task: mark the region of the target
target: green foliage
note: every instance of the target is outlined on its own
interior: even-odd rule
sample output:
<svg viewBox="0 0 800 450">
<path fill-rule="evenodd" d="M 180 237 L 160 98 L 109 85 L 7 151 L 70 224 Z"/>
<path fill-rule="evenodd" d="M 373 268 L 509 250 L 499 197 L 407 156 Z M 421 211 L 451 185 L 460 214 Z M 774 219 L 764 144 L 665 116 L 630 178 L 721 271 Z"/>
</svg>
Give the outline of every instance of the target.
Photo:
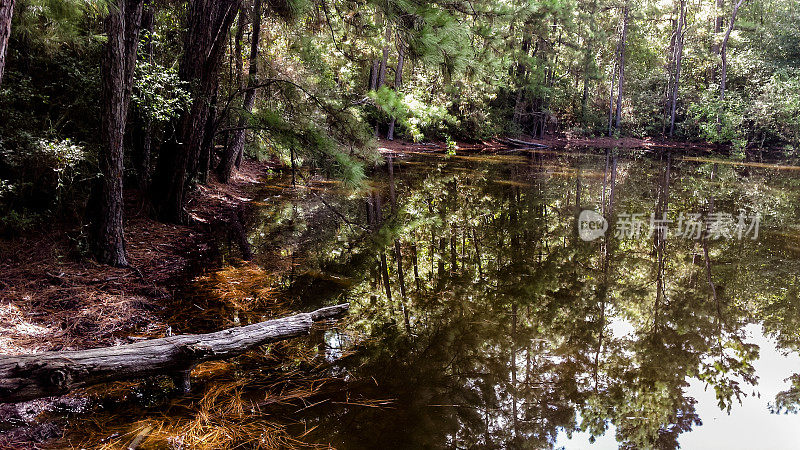
<svg viewBox="0 0 800 450">
<path fill-rule="evenodd" d="M 729 94 L 724 101 L 719 99 L 719 93 L 715 88 L 704 92 L 702 96 L 702 101 L 692 104 L 689 109 L 688 114 L 691 121 L 697 129 L 698 136 L 711 142 L 722 143 L 744 138 L 744 131 L 743 127 L 745 102 L 739 97 Z"/>
<path fill-rule="evenodd" d="M 259 139 L 264 146 L 258 145 L 250 149 L 257 156 L 265 150 L 271 150 L 282 155 L 282 159 L 287 165 L 291 165 L 291 155 L 293 149 L 296 164 L 301 164 L 304 158 L 309 158 L 311 163 L 323 168 L 328 175 L 337 177 L 349 185 L 355 187 L 361 183 L 365 175 L 363 162 L 342 151 L 336 141 L 313 123 L 308 122 L 299 127 L 297 123 L 289 123 L 279 111 L 264 109 L 255 113 L 252 118 L 252 123 L 258 131 Z"/>
<path fill-rule="evenodd" d="M 748 122 L 753 131 L 755 141 L 776 143 L 785 142 L 797 145 L 800 141 L 800 75 L 796 74 L 791 75 L 785 71 L 781 71 L 772 75 L 753 99 L 747 110 Z"/>
<path fill-rule="evenodd" d="M 68 139 L 51 139 L 37 138 L 25 133 L 20 133 L 12 139 L 3 140 L 0 144 L 0 175 L 8 178 L 0 182 L 0 206 L 4 211 L 6 231 L 18 231 L 32 224 L 38 219 L 54 213 L 65 213 L 78 214 L 96 170 L 91 156 L 83 146 L 74 143 Z"/>
<path fill-rule="evenodd" d="M 769 404 L 769 408 L 772 413 L 790 413 L 797 414 L 800 410 L 800 374 L 794 374 L 786 381 L 790 381 L 791 385 L 789 389 L 778 393 L 776 396 L 775 402 Z"/>
<path fill-rule="evenodd" d="M 445 151 L 446 155 L 450 156 L 454 156 L 456 153 L 457 148 L 458 148 L 456 143 L 450 136 L 446 136 L 446 149 Z"/>
<path fill-rule="evenodd" d="M 100 33 L 94 33 L 92 29 L 87 29 L 87 20 L 97 22 L 107 13 L 109 6 L 109 0 L 18 0 L 15 7 L 12 33 L 17 39 L 30 45 L 34 45 L 51 54 L 57 51 L 66 45 L 84 49 L 105 39 Z"/>
<path fill-rule="evenodd" d="M 384 86 L 379 89 L 368 93 L 369 97 L 389 116 L 396 118 L 404 128 L 409 137 L 415 142 L 421 142 L 425 137 L 432 138 L 442 138 L 452 127 L 456 127 L 459 123 L 458 119 L 449 113 L 447 106 L 424 101 L 414 97 L 414 93 L 400 94 Z"/>
<path fill-rule="evenodd" d="M 139 109 L 144 117 L 156 122 L 167 122 L 177 117 L 181 111 L 189 106 L 192 100 L 188 87 L 188 83 L 180 80 L 177 71 L 174 67 L 164 67 L 157 64 L 141 61 L 137 63 L 131 100 L 134 106 Z"/>
</svg>

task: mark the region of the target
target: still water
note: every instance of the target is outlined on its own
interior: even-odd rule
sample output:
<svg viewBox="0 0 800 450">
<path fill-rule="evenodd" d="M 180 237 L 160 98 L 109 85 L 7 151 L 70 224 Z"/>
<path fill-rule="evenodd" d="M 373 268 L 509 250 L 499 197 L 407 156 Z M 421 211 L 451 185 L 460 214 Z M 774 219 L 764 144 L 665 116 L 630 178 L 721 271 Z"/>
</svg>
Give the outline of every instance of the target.
<svg viewBox="0 0 800 450">
<path fill-rule="evenodd" d="M 654 153 L 638 154 L 597 151 L 578 154 L 546 152 L 523 156 L 454 156 L 410 155 L 374 171 L 367 188 L 356 192 L 334 183 L 312 182 L 310 188 L 290 190 L 279 180 L 259 190 L 250 227 L 256 265 L 281 272 L 273 286 L 297 310 L 350 301 L 350 319 L 314 337 L 327 374 L 338 386 L 286 414 L 289 432 L 305 441 L 347 449 L 378 448 L 686 448 L 795 448 L 800 445 L 800 419 L 792 412 L 800 395 L 800 300 L 797 293 L 800 256 L 800 173 L 793 166 L 735 162 Z M 577 223 L 582 210 L 591 210 L 606 218 L 607 231 L 590 241 L 580 238 Z"/>
</svg>

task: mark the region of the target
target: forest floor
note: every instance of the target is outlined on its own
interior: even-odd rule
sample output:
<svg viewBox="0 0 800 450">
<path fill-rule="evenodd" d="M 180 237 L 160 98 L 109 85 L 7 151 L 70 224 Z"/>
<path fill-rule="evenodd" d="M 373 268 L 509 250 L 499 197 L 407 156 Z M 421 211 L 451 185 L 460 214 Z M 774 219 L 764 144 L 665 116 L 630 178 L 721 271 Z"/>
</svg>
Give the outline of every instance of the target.
<svg viewBox="0 0 800 450">
<path fill-rule="evenodd" d="M 247 188 L 258 183 L 270 167 L 268 163 L 245 161 L 230 184 L 212 183 L 198 187 L 189 203 L 190 226 L 163 224 L 152 219 L 147 212 L 145 204 L 137 193 L 126 194 L 126 213 L 125 234 L 130 268 L 114 268 L 96 263 L 78 251 L 84 239 L 79 229 L 58 223 L 11 240 L 0 239 L 0 336 L 0 354 L 16 354 L 106 346 L 152 337 L 163 337 L 167 326 L 158 313 L 172 300 L 176 291 L 195 266 L 207 263 L 212 256 L 211 224 L 232 209 L 248 201 Z"/>
</svg>

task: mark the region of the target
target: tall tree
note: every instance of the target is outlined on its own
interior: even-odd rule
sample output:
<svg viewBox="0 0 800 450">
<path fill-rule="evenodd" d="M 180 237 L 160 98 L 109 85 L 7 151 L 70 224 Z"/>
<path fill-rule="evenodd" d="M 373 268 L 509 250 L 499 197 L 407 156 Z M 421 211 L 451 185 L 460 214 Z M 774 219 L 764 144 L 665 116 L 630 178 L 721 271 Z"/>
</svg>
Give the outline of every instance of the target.
<svg viewBox="0 0 800 450">
<path fill-rule="evenodd" d="M 100 262 L 116 266 L 127 266 L 123 226 L 123 141 L 134 72 L 143 4 L 143 0 L 118 0 L 110 5 L 110 11 L 105 23 L 107 37 L 102 62 L 102 108 L 101 147 L 99 158 L 100 168 L 103 175 L 99 182 L 99 215 L 95 230 L 96 256 Z"/>
<path fill-rule="evenodd" d="M 220 181 L 227 183 L 231 177 L 237 160 L 241 157 L 244 147 L 249 116 L 252 112 L 254 106 L 258 81 L 258 58 L 261 29 L 261 0 L 254 0 L 253 8 L 251 42 L 251 48 L 249 62 L 249 72 L 247 86 L 244 96 L 241 114 L 239 118 L 237 129 L 233 131 L 232 143 L 226 150 L 217 170 Z"/>
<path fill-rule="evenodd" d="M 727 78 L 727 45 L 735 24 L 740 7 L 748 1 L 746 0 L 739 0 L 734 6 L 730 19 L 729 25 L 722 41 L 720 48 L 721 61 L 720 92 L 720 100 L 725 100 L 725 94 Z"/>
<path fill-rule="evenodd" d="M 677 100 L 682 63 L 684 41 L 686 22 L 686 0 L 680 0 L 680 10 L 675 39 L 676 39 L 675 50 L 675 69 L 670 102 L 670 121 L 669 136 L 672 137 L 674 133 Z"/>
<path fill-rule="evenodd" d="M 587 107 L 589 95 L 589 84 L 595 64 L 594 60 L 593 47 L 596 32 L 595 19 L 597 8 L 597 0 L 593 0 L 590 6 L 589 19 L 589 24 L 584 45 L 583 80 L 580 117 L 584 124 L 588 123 L 587 112 Z"/>
<path fill-rule="evenodd" d="M 619 76 L 617 85 L 618 93 L 617 91 L 616 106 L 615 127 L 618 131 L 621 125 L 622 105 L 622 100 L 625 72 L 626 56 L 627 36 L 629 20 L 629 5 L 626 0 L 623 10 L 622 31 L 620 44 L 619 63 Z"/>
<path fill-rule="evenodd" d="M 137 176 L 140 189 L 146 191 L 150 181 L 152 148 L 154 127 L 152 116 L 148 115 L 144 120 L 141 139 L 141 148 L 134 157 L 134 161 L 137 166 Z M 143 8 L 141 20 L 141 29 L 144 34 L 143 39 L 144 48 L 142 58 L 147 60 L 149 64 L 153 63 L 155 17 L 154 0 L 147 0 Z"/>
<path fill-rule="evenodd" d="M 0 84 L 2 83 L 2 79 L 6 62 L 6 58 L 8 41 L 10 36 L 12 19 L 14 6 L 14 0 L 0 0 Z"/>
<path fill-rule="evenodd" d="M 402 86 L 402 76 L 404 64 L 404 49 L 400 33 L 398 28 L 397 43 L 396 45 L 398 53 L 398 58 L 395 75 L 395 84 L 394 88 L 397 93 Z M 393 116 L 390 121 L 389 128 L 387 135 L 387 140 L 393 140 L 396 122 L 396 118 Z"/>
<path fill-rule="evenodd" d="M 192 0 L 189 11 L 187 31 L 184 42 L 184 50 L 180 62 L 179 77 L 191 85 L 193 100 L 191 106 L 183 112 L 177 121 L 175 135 L 161 147 L 151 190 L 151 196 L 159 218 L 166 222 L 183 223 L 188 219 L 184 210 L 186 192 L 198 163 L 200 151 L 205 133 L 210 101 L 218 82 L 218 73 L 228 33 L 239 6 L 239 0 Z"/>
</svg>

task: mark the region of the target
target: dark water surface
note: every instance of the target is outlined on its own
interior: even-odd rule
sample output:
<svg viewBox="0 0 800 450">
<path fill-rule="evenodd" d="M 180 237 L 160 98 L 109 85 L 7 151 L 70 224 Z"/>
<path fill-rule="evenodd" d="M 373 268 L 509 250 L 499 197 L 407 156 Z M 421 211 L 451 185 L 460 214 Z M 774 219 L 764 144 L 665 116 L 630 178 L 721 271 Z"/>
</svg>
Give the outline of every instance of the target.
<svg viewBox="0 0 800 450">
<path fill-rule="evenodd" d="M 416 156 L 396 161 L 371 176 L 371 189 L 354 193 L 333 183 L 291 193 L 271 185 L 260 191 L 251 236 L 257 262 L 268 267 L 279 254 L 292 264 L 281 281 L 296 310 L 349 301 L 352 305 L 349 320 L 319 338 L 320 347 L 331 365 L 329 372 L 346 386 L 337 397 L 321 398 L 292 415 L 292 430 L 305 440 L 347 449 L 378 448 L 587 448 L 593 440 L 598 448 L 792 448 L 800 445 L 800 418 L 791 412 L 800 390 L 792 390 L 792 377 L 800 389 L 798 270 L 800 259 L 800 173 L 794 167 L 735 163 L 662 154 L 613 156 L 601 152 L 579 154 L 542 153 L 531 156 Z M 605 214 L 610 223 L 606 235 L 589 242 L 580 239 L 575 220 L 584 208 Z M 651 213 L 658 220 L 666 213 L 668 236 L 650 232 Z M 627 226 L 631 214 L 641 214 L 641 229 Z"/>
</svg>

